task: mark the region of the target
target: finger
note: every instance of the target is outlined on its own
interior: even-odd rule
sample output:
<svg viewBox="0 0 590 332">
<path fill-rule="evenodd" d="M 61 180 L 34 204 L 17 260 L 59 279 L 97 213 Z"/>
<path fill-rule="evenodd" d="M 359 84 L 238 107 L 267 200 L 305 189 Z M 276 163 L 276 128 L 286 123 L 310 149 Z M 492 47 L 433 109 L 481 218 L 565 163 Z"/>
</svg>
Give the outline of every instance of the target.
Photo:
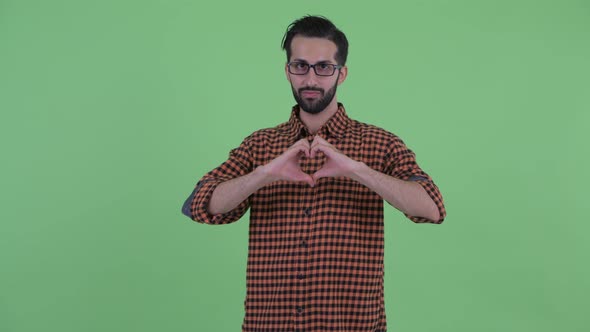
<svg viewBox="0 0 590 332">
<path fill-rule="evenodd" d="M 321 143 L 321 137 L 316 135 L 310 145 L 310 148 L 312 148 L 317 145 Z"/>
<path fill-rule="evenodd" d="M 294 177 L 294 180 L 297 181 L 304 182 L 308 184 L 312 187 L 315 185 L 315 182 L 313 178 L 309 175 L 303 172 L 299 172 L 301 173 L 297 173 Z"/>
<path fill-rule="evenodd" d="M 299 149 L 303 147 L 305 147 L 305 145 L 303 141 L 301 140 L 293 144 L 290 148 L 295 149 Z"/>
<path fill-rule="evenodd" d="M 305 151 L 304 147 L 298 146 L 293 146 L 291 147 L 283 153 L 284 158 L 289 159 L 290 159 L 297 156 L 301 153 L 305 153 Z"/>
<path fill-rule="evenodd" d="M 311 146 L 310 145 L 310 141 L 309 143 L 308 139 L 304 138 L 296 142 L 296 144 L 301 144 L 307 147 Z"/>
<path fill-rule="evenodd" d="M 309 146 L 302 145 L 300 149 L 300 153 L 304 156 L 308 158 L 310 157 L 310 151 Z"/>
<path fill-rule="evenodd" d="M 322 151 L 316 146 L 314 147 L 312 147 L 310 151 L 310 158 L 315 158 L 317 153 L 317 151 Z"/>
<path fill-rule="evenodd" d="M 337 150 L 331 144 L 321 137 L 322 136 L 316 135 L 318 136 L 315 136 L 314 140 L 311 145 L 312 157 L 312 158 L 316 156 L 315 155 L 314 151 L 321 151 L 327 154 L 327 151 L 332 150 Z M 315 148 L 319 146 L 324 148 Z"/>
<path fill-rule="evenodd" d="M 326 156 L 330 156 L 332 148 L 323 144 L 318 144 L 314 146 L 313 146 L 311 150 L 311 158 L 314 158 L 317 154 L 317 152 L 323 152 Z"/>
<path fill-rule="evenodd" d="M 313 178 L 314 182 L 317 182 L 320 178 L 329 177 L 331 176 L 327 170 L 323 168 L 321 168 L 312 175 L 312 180 Z"/>
<path fill-rule="evenodd" d="M 292 146 L 296 146 L 301 147 L 302 150 L 300 151 L 303 151 L 305 156 L 308 157 L 310 156 L 310 144 L 308 140 L 306 139 L 301 139 Z"/>
<path fill-rule="evenodd" d="M 310 158 L 310 153 L 311 153 L 310 149 L 309 142 L 306 142 L 306 144 L 303 149 L 304 155 L 308 158 Z"/>
<path fill-rule="evenodd" d="M 304 145 L 306 144 L 296 143 L 290 147 L 285 153 L 288 157 L 293 157 L 296 155 L 302 154 L 306 156 L 309 156 L 309 148 Z"/>
<path fill-rule="evenodd" d="M 314 140 L 311 145 L 310 148 L 311 159 L 312 157 L 313 159 L 316 155 L 317 151 L 323 151 L 323 143 L 319 142 L 321 141 Z"/>
<path fill-rule="evenodd" d="M 317 134 L 314 138 L 313 143 L 320 144 L 325 144 L 330 145 L 324 138 L 318 135 Z"/>
<path fill-rule="evenodd" d="M 318 134 L 314 136 L 314 140 L 324 140 L 322 136 Z"/>
<path fill-rule="evenodd" d="M 307 174 L 307 179 L 306 183 L 308 184 L 312 187 L 316 186 L 315 185 L 315 181 L 312 176 L 308 175 Z"/>
</svg>

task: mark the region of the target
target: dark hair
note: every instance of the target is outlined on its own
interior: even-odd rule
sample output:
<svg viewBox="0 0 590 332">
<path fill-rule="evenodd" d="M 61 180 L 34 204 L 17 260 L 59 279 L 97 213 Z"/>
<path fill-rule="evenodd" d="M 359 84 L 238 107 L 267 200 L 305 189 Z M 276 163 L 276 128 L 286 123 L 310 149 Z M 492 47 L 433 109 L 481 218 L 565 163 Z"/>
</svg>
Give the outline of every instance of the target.
<svg viewBox="0 0 590 332">
<path fill-rule="evenodd" d="M 343 32 L 338 29 L 333 23 L 323 16 L 315 16 L 307 15 L 291 23 L 288 27 L 282 41 L 282 49 L 286 50 L 287 56 L 287 61 L 289 61 L 291 56 L 291 44 L 292 40 L 297 34 L 306 37 L 315 37 L 328 39 L 336 44 L 337 48 L 335 59 L 339 65 L 345 65 L 348 52 L 348 42 L 346 37 Z"/>
</svg>

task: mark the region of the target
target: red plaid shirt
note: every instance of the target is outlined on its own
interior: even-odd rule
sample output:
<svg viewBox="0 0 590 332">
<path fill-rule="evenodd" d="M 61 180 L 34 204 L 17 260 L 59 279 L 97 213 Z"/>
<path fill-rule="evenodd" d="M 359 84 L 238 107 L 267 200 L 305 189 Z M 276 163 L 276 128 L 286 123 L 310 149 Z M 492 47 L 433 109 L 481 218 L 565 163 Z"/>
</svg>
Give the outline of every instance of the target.
<svg viewBox="0 0 590 332">
<path fill-rule="evenodd" d="M 247 292 L 245 302 L 245 315 L 242 327 L 243 332 L 346 331 L 386 332 L 383 284 L 383 253 L 384 245 L 383 222 L 383 199 L 368 188 L 346 177 L 321 178 L 313 188 L 304 183 L 279 181 L 263 187 L 228 213 L 212 215 L 206 210 L 212 194 L 219 183 L 250 173 L 254 169 L 271 161 L 300 139 L 306 137 L 311 141 L 313 137 L 298 118 L 298 107 L 294 106 L 289 121 L 272 128 L 256 131 L 230 152 L 229 159 L 205 175 L 198 183 L 192 196 L 187 200 L 186 213 L 195 221 L 210 224 L 226 224 L 239 220 L 250 207 L 249 244 L 247 268 Z M 441 223 L 446 215 L 441 194 L 432 180 L 417 164 L 414 153 L 408 149 L 400 138 L 380 128 L 353 120 L 348 117 L 343 106 L 339 103 L 339 109 L 317 133 L 342 152 L 354 160 L 361 161 L 376 170 L 400 179 L 415 181 L 422 186 L 438 206 L 441 219 L 435 221 L 407 215 L 415 223 Z M 319 169 L 326 158 L 321 153 L 314 158 L 302 158 L 300 164 L 303 171 L 311 175 Z"/>
</svg>

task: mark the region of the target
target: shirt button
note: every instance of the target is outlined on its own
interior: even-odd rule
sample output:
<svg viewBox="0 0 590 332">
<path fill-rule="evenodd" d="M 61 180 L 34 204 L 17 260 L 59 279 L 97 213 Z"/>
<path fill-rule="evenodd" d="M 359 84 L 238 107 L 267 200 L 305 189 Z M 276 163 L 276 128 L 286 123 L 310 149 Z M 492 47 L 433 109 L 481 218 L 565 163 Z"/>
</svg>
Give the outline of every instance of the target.
<svg viewBox="0 0 590 332">
<path fill-rule="evenodd" d="M 297 280 L 298 278 L 300 280 L 305 278 L 306 277 L 302 274 L 298 274 L 297 276 Z"/>
<path fill-rule="evenodd" d="M 302 247 L 307 248 L 307 242 L 304 240 L 302 240 L 300 244 L 301 246 Z"/>
<path fill-rule="evenodd" d="M 308 217 L 311 215 L 311 208 L 308 207 L 304 209 L 304 215 Z"/>
<path fill-rule="evenodd" d="M 301 306 L 297 306 L 299 307 L 296 307 L 296 310 L 297 314 L 301 314 L 303 312 L 303 308 Z"/>
</svg>

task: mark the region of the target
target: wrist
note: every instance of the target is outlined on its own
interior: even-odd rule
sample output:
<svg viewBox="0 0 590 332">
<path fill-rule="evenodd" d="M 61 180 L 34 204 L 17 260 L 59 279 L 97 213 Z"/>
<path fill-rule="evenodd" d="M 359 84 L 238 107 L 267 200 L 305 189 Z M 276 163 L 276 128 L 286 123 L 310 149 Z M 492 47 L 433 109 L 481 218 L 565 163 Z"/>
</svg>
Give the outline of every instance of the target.
<svg viewBox="0 0 590 332">
<path fill-rule="evenodd" d="M 272 176 L 268 170 L 268 168 L 266 165 L 262 165 L 255 168 L 251 173 L 253 177 L 260 186 L 261 187 L 271 183 L 275 181 Z"/>
<path fill-rule="evenodd" d="M 360 161 L 356 161 L 353 166 L 351 170 L 351 174 L 349 177 L 352 179 L 356 181 L 364 184 L 365 182 L 364 180 L 368 174 L 372 171 L 372 169 L 364 163 Z"/>
<path fill-rule="evenodd" d="M 368 167 L 363 162 L 359 161 L 354 161 L 354 162 L 350 168 L 350 174 L 348 177 L 356 181 L 359 181 L 361 179 L 362 175 L 365 171 L 365 167 Z"/>
</svg>

